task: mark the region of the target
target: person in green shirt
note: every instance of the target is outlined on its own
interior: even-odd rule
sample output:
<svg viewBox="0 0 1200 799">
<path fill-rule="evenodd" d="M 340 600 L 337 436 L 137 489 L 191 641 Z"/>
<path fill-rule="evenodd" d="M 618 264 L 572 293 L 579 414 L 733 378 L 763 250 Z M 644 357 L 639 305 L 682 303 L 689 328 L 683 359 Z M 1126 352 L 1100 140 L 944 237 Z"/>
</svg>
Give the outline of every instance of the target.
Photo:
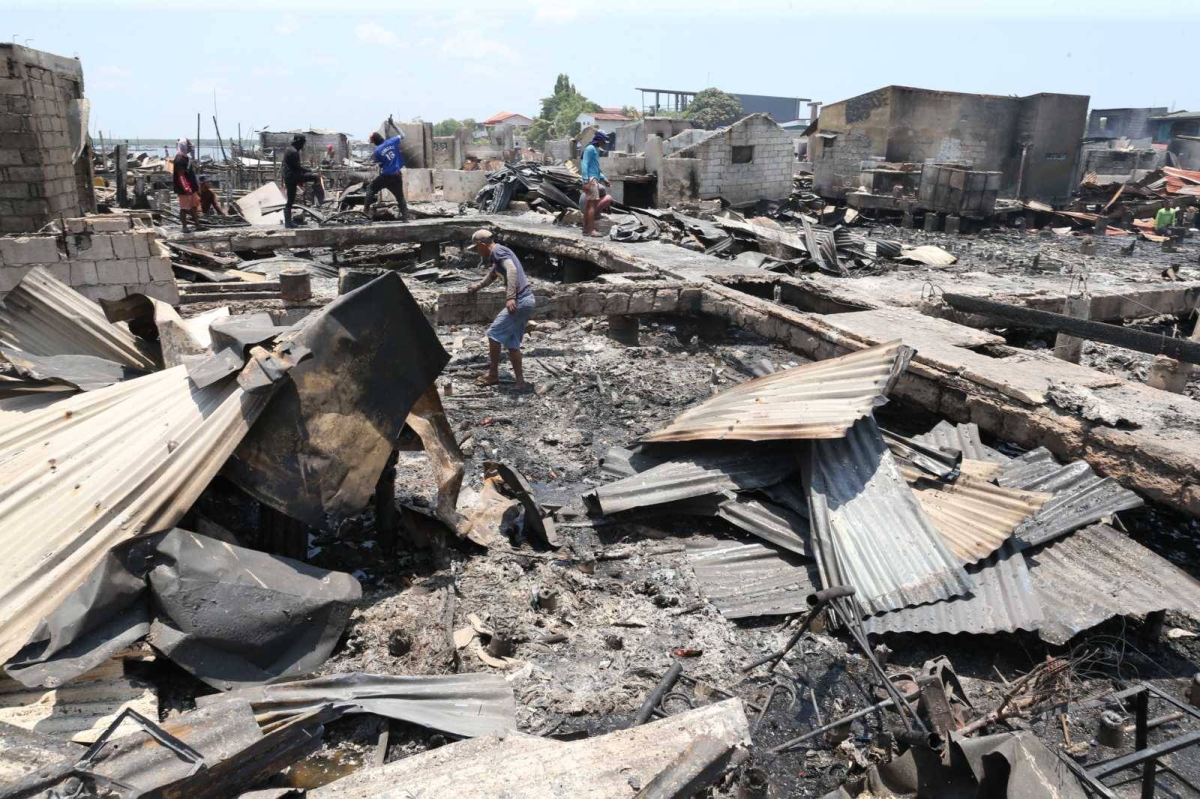
<svg viewBox="0 0 1200 799">
<path fill-rule="evenodd" d="M 1167 202 L 1157 213 L 1155 219 L 1155 228 L 1157 233 L 1164 235 L 1168 233 L 1170 228 L 1174 227 L 1176 222 L 1176 212 L 1171 202 Z"/>
</svg>

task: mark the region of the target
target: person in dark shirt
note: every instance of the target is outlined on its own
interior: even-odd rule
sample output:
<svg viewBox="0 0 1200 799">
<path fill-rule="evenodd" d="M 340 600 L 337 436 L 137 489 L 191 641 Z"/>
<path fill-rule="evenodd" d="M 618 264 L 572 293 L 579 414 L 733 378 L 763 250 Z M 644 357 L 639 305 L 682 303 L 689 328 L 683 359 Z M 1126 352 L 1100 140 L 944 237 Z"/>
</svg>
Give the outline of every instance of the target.
<svg viewBox="0 0 1200 799">
<path fill-rule="evenodd" d="M 301 161 L 300 153 L 306 142 L 306 137 L 298 133 L 293 139 L 291 145 L 284 153 L 282 174 L 286 189 L 286 201 L 284 211 L 284 223 L 286 228 L 294 228 L 295 224 L 292 220 L 291 212 L 295 202 L 297 190 L 300 184 L 307 182 L 315 182 L 314 191 L 320 186 L 320 178 L 318 174 L 304 167 Z M 323 194 L 322 190 L 318 195 L 319 201 Z"/>
<path fill-rule="evenodd" d="M 376 147 L 371 157 L 380 167 L 380 173 L 367 188 L 363 212 L 370 216 L 370 209 L 381 190 L 386 189 L 394 195 L 398 203 L 402 221 L 409 221 L 407 205 L 404 193 L 402 171 L 404 160 L 399 144 L 403 139 L 402 133 L 385 140 L 377 131 L 370 135 L 369 140 Z"/>
<path fill-rule="evenodd" d="M 224 216 L 226 214 L 220 205 L 218 198 L 213 190 L 210 179 L 206 176 L 201 176 L 199 195 L 201 208 L 201 212 L 206 216 L 214 214 Z"/>
<path fill-rule="evenodd" d="M 522 391 L 528 387 L 523 377 L 521 346 L 526 327 L 536 305 L 535 298 L 522 265 L 511 249 L 495 243 L 490 231 L 481 228 L 472 235 L 472 245 L 488 265 L 488 272 L 483 280 L 468 287 L 468 293 L 475 294 L 498 278 L 503 280 L 506 288 L 505 305 L 487 331 L 489 347 L 489 369 L 475 381 L 479 386 L 491 386 L 499 383 L 498 371 L 501 347 L 507 347 L 517 389 Z"/>
<path fill-rule="evenodd" d="M 193 144 L 186 138 L 180 138 L 177 142 L 177 153 L 173 161 L 173 188 L 179 202 L 181 223 L 183 232 L 188 233 L 188 215 L 191 214 L 195 226 L 199 229 L 199 211 L 200 205 L 199 186 L 194 167 L 194 160 L 191 155 Z"/>
</svg>

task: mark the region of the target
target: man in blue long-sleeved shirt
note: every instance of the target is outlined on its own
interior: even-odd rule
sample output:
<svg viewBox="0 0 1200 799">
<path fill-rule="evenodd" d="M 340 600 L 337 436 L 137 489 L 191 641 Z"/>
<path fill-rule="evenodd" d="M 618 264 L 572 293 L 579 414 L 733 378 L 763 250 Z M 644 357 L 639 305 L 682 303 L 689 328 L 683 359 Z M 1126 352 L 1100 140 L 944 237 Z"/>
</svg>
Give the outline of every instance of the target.
<svg viewBox="0 0 1200 799">
<path fill-rule="evenodd" d="M 584 149 L 581 159 L 581 194 L 585 201 L 583 229 L 584 236 L 599 236 L 594 229 L 600 197 L 600 184 L 610 185 L 608 180 L 601 170 L 599 148 L 607 144 L 607 136 L 598 130 L 589 145 Z"/>
<path fill-rule="evenodd" d="M 364 211 L 368 216 L 380 189 L 386 189 L 394 195 L 398 203 L 402 221 L 408 221 L 408 211 L 403 188 L 403 180 L 401 170 L 404 165 L 404 157 L 399 147 L 404 135 L 397 130 L 397 135 L 385 140 L 377 131 L 371 134 L 370 141 L 375 147 L 372 158 L 380 167 L 380 173 L 366 189 Z"/>
</svg>

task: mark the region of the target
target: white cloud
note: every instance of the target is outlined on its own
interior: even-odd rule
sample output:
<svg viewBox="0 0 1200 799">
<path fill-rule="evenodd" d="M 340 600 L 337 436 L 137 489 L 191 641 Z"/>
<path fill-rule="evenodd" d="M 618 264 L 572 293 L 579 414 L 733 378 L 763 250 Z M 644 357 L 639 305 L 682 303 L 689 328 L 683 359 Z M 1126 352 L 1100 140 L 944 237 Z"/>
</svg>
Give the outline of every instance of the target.
<svg viewBox="0 0 1200 799">
<path fill-rule="evenodd" d="M 275 30 L 278 35 L 284 37 L 291 36 L 299 32 L 301 27 L 297 18 L 292 13 L 286 13 L 275 27 Z"/>
<path fill-rule="evenodd" d="M 458 30 L 444 39 L 441 48 L 441 53 L 444 58 L 471 60 L 499 60 L 507 62 L 515 62 L 518 57 L 517 51 L 495 36 L 487 36 L 480 28 Z"/>
<path fill-rule="evenodd" d="M 251 76 L 258 78 L 282 78 L 289 77 L 293 74 L 291 69 L 283 66 L 275 65 L 257 65 L 251 68 Z"/>
<path fill-rule="evenodd" d="M 374 44 L 386 47 L 397 47 L 401 44 L 398 36 L 392 31 L 375 22 L 361 23 L 355 27 L 355 34 L 359 41 L 370 44 Z"/>
<path fill-rule="evenodd" d="M 533 4 L 535 8 L 533 18 L 535 22 L 551 24 L 565 24 L 573 21 L 580 15 L 581 5 L 577 0 L 535 0 Z"/>
<path fill-rule="evenodd" d="M 336 57 L 329 55 L 314 55 L 311 60 L 313 65 L 320 67 L 332 67 L 338 65 L 339 61 Z"/>
</svg>

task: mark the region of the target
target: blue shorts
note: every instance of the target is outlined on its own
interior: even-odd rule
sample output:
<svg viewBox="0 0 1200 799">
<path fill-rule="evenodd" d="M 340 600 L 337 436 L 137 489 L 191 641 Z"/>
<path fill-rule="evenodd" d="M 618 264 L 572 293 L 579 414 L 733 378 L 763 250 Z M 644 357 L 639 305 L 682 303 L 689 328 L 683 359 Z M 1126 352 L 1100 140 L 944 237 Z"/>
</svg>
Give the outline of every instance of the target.
<svg viewBox="0 0 1200 799">
<path fill-rule="evenodd" d="M 525 296 L 517 300 L 515 313 L 510 313 L 506 307 L 497 316 L 487 331 L 487 337 L 495 341 L 510 350 L 519 350 L 527 324 L 531 317 L 536 304 L 533 292 L 528 292 Z"/>
</svg>

